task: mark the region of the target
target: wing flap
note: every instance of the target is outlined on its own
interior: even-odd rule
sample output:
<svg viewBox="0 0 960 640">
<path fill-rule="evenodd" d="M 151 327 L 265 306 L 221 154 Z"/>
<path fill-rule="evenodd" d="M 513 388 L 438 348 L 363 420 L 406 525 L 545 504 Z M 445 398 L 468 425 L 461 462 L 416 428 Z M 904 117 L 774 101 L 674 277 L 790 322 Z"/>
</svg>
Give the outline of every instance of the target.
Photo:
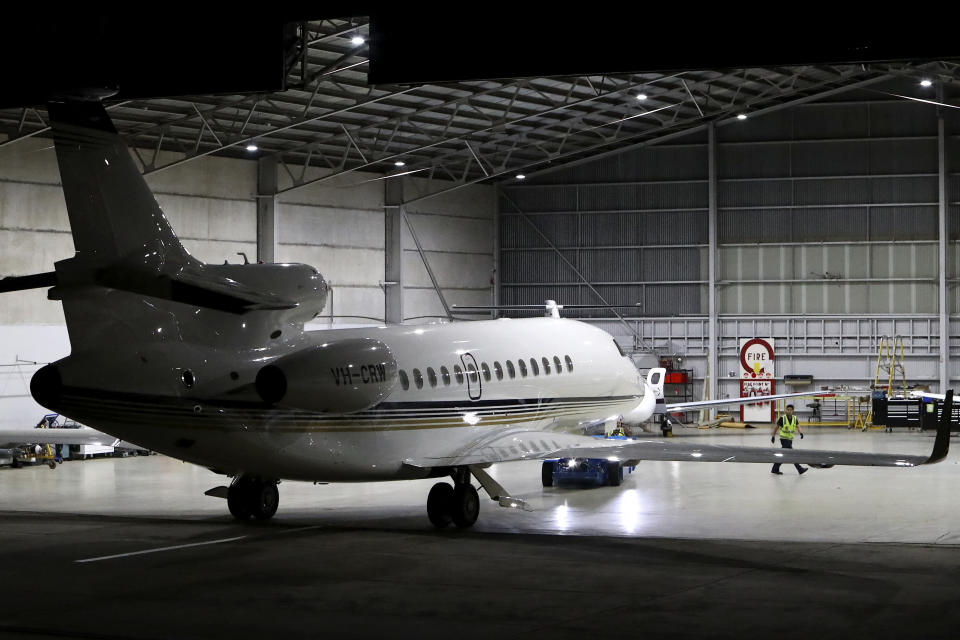
<svg viewBox="0 0 960 640">
<path fill-rule="evenodd" d="M 947 391 L 932 453 L 928 455 L 799 449 L 786 449 L 770 447 L 749 447 L 678 442 L 674 440 L 613 440 L 577 435 L 517 429 L 477 443 L 456 454 L 448 456 L 431 456 L 403 461 L 408 465 L 423 468 L 446 466 L 477 465 L 511 461 L 562 458 L 608 458 L 612 460 L 643 460 L 666 461 L 807 464 L 820 467 L 839 465 L 896 467 L 911 467 L 938 462 L 946 457 L 949 447 L 952 391 Z"/>
<path fill-rule="evenodd" d="M 780 399 L 803 397 L 819 397 L 835 395 L 834 392 L 824 391 L 818 392 L 801 392 L 763 396 L 697 401 L 669 404 L 665 406 L 668 412 L 712 406 L 717 406 L 751 404 L 767 402 Z"/>
</svg>

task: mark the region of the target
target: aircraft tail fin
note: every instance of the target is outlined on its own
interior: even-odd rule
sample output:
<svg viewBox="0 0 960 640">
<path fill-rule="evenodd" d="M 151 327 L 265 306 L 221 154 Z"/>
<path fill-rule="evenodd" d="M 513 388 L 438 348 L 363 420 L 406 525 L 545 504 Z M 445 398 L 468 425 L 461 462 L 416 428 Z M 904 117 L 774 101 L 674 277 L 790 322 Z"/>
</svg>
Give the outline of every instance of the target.
<svg viewBox="0 0 960 640">
<path fill-rule="evenodd" d="M 142 253 L 145 248 L 162 261 L 167 258 L 187 260 L 187 254 L 169 225 L 124 142 L 118 134 L 99 99 L 69 98 L 48 103 L 48 108 L 66 205 L 78 258 L 111 261 Z"/>
</svg>

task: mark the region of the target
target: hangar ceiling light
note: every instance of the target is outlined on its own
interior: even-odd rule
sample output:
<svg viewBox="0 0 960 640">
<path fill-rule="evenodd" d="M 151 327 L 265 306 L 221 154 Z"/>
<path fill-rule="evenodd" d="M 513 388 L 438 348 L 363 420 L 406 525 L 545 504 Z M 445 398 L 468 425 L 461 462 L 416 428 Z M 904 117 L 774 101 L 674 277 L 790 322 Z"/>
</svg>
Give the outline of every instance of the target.
<svg viewBox="0 0 960 640">
<path fill-rule="evenodd" d="M 357 46 L 361 45 L 365 43 L 365 39 L 361 36 L 360 35 L 356 35 L 351 39 L 351 43 L 356 46 Z"/>
<path fill-rule="evenodd" d="M 741 113 L 737 115 L 737 119 L 742 121 L 747 119 L 747 115 L 742 113 Z"/>
<path fill-rule="evenodd" d="M 925 87 L 929 87 L 932 85 L 932 81 L 928 79 L 922 79 L 920 83 L 921 86 L 927 88 Z"/>
<path fill-rule="evenodd" d="M 257 151 L 259 147 L 255 144 L 250 143 L 252 144 L 249 144 L 245 147 L 247 151 L 252 152 Z"/>
<path fill-rule="evenodd" d="M 646 94 L 642 93 L 641 93 L 636 96 L 636 99 L 642 101 L 646 100 L 648 96 Z"/>
</svg>

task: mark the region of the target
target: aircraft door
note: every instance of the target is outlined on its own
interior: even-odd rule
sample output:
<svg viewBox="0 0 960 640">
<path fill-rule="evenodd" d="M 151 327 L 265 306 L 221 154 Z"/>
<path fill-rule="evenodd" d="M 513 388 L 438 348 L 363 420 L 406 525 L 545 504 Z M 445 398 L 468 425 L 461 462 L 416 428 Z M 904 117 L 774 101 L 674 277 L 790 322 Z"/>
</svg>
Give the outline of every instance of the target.
<svg viewBox="0 0 960 640">
<path fill-rule="evenodd" d="M 461 361 L 464 367 L 465 374 L 467 385 L 468 395 L 471 400 L 480 400 L 482 393 L 482 381 L 476 359 L 472 354 L 468 353 L 461 354 Z"/>
</svg>

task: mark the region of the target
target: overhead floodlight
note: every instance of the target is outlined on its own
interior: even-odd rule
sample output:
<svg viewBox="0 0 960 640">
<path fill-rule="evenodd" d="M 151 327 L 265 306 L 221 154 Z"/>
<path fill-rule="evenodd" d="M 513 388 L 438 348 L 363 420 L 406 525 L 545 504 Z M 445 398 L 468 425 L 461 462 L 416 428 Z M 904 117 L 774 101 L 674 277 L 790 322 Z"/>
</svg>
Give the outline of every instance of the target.
<svg viewBox="0 0 960 640">
<path fill-rule="evenodd" d="M 400 167 L 405 166 L 405 162 L 403 161 L 396 161 L 394 164 L 395 166 Z"/>
<path fill-rule="evenodd" d="M 524 180 L 526 176 L 523 174 L 518 174 L 515 176 L 517 180 Z"/>
<path fill-rule="evenodd" d="M 648 97 L 646 94 L 642 93 L 641 93 L 636 96 L 636 98 L 637 100 L 642 101 L 646 100 Z"/>
<path fill-rule="evenodd" d="M 258 150 L 258 146 L 255 144 L 251 143 L 246 146 L 246 150 L 249 152 L 254 152 Z"/>
<path fill-rule="evenodd" d="M 746 120 L 748 115 L 741 113 L 737 115 L 737 119 L 740 120 Z"/>
<path fill-rule="evenodd" d="M 356 46 L 359 46 L 365 43 L 365 39 L 361 36 L 360 35 L 356 35 L 351 39 L 351 43 Z"/>
<path fill-rule="evenodd" d="M 931 80 L 925 78 L 921 80 L 920 85 L 925 88 L 929 87 L 933 84 Z"/>
</svg>

